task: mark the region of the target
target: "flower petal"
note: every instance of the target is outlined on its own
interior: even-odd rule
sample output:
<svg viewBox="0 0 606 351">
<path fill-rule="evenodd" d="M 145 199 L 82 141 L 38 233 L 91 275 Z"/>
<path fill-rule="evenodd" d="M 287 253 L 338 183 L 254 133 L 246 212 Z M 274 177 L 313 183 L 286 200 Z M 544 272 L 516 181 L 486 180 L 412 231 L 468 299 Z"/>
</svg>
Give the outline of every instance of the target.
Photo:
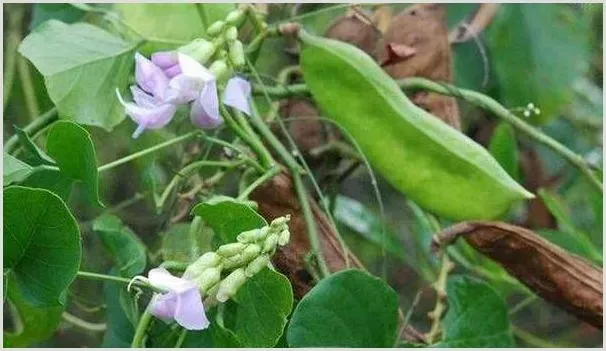
<svg viewBox="0 0 606 351">
<path fill-rule="evenodd" d="M 248 99 L 250 98 L 251 92 L 251 87 L 250 83 L 246 80 L 237 76 L 230 79 L 227 83 L 223 96 L 223 103 L 236 109 L 250 116 L 251 112 L 249 103 Z"/>
<path fill-rule="evenodd" d="M 166 101 L 177 104 L 181 104 L 189 102 L 195 100 L 199 95 L 204 86 L 204 81 L 197 79 L 193 79 L 183 74 L 180 74 L 170 80 L 169 84 L 169 88 L 165 98 Z"/>
<path fill-rule="evenodd" d="M 187 280 L 174 276 L 163 267 L 159 267 L 150 270 L 148 274 L 148 278 L 151 285 L 160 289 L 166 290 L 170 292 L 181 293 L 188 290 L 194 288 L 198 289 L 195 284 Z"/>
<path fill-rule="evenodd" d="M 176 308 L 177 310 L 178 298 L 178 293 L 168 293 L 166 294 L 156 294 L 152 297 L 151 306 L 151 311 L 152 315 L 164 320 L 170 320 L 174 319 Z"/>
<path fill-rule="evenodd" d="M 154 105 L 147 107 L 140 106 L 134 103 L 124 101 L 118 90 L 116 90 L 117 95 L 120 102 L 125 108 L 126 114 L 134 120 L 139 126 L 133 135 L 133 138 L 137 138 L 145 129 L 156 129 L 161 128 L 168 124 L 174 115 L 178 106 L 170 104 Z M 140 94 L 135 90 L 138 99 L 146 103 L 150 103 L 145 96 Z"/>
<path fill-rule="evenodd" d="M 172 78 L 182 73 L 181 70 L 180 66 L 178 64 L 165 69 L 164 68 L 164 73 L 166 74 L 168 78 Z"/>
<path fill-rule="evenodd" d="M 207 69 L 197 61 L 191 57 L 182 53 L 179 53 L 178 56 L 179 65 L 182 73 L 183 74 L 191 78 L 198 79 L 206 82 L 215 80 L 215 76 Z"/>
<path fill-rule="evenodd" d="M 162 98 L 166 89 L 168 86 L 169 79 L 162 70 L 162 69 L 140 54 L 136 52 L 135 57 L 135 76 L 137 84 L 145 91 L 158 98 Z"/>
<path fill-rule="evenodd" d="M 199 289 L 196 287 L 178 294 L 177 301 L 174 317 L 175 319 L 180 325 L 189 330 L 200 330 L 208 328 L 210 323 L 206 316 Z"/>
<path fill-rule="evenodd" d="M 215 81 L 211 81 L 206 84 L 198 97 L 191 106 L 190 117 L 194 124 L 202 128 L 207 129 L 216 127 L 223 123 L 223 120 L 219 113 L 219 104 L 216 85 Z"/>
<path fill-rule="evenodd" d="M 151 62 L 157 66 L 163 69 L 167 69 L 178 64 L 178 53 L 175 51 L 163 51 L 161 52 L 157 52 L 151 55 Z"/>
<path fill-rule="evenodd" d="M 156 100 L 150 95 L 138 87 L 136 86 L 132 86 L 130 87 L 134 102 L 141 107 L 150 108 L 158 107 L 157 106 L 158 104 Z"/>
</svg>

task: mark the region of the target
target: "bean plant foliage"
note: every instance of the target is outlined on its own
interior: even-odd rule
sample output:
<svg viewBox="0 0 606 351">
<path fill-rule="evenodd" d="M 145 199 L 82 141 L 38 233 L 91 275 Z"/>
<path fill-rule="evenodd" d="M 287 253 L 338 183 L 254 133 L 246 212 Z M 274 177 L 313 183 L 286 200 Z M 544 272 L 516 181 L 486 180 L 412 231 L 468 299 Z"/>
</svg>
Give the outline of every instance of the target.
<svg viewBox="0 0 606 351">
<path fill-rule="evenodd" d="M 4 4 L 3 291 L 4 347 L 441 347 L 530 347 L 602 346 L 602 6 L 598 4 L 193 4 L 79 4 Z"/>
</svg>

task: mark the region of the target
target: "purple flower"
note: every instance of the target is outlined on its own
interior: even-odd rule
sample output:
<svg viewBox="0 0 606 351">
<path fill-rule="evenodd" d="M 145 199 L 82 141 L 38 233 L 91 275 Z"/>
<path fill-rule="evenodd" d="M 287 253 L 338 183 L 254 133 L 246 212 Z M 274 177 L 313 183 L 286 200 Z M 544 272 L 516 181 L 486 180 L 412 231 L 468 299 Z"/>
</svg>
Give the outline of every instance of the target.
<svg viewBox="0 0 606 351">
<path fill-rule="evenodd" d="M 173 276 L 166 269 L 159 267 L 149 271 L 148 277 L 149 283 L 153 286 L 162 290 L 167 291 L 167 293 L 154 295 L 151 302 L 151 313 L 158 318 L 165 320 L 174 320 L 183 327 L 189 330 L 202 330 L 208 328 L 210 323 L 206 316 L 199 289 L 197 285 L 191 281 Z"/>
<path fill-rule="evenodd" d="M 248 99 L 250 98 L 251 92 L 251 87 L 250 83 L 246 80 L 242 78 L 238 77 L 233 77 L 228 81 L 224 92 L 223 99 L 223 104 L 233 107 L 250 116 L 251 113 Z"/>
</svg>

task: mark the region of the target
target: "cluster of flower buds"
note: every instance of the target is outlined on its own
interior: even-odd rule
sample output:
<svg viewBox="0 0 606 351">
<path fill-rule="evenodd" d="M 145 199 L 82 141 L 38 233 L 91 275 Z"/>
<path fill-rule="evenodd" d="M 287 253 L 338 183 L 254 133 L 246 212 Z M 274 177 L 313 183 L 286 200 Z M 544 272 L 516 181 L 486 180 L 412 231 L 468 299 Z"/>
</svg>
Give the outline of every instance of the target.
<svg viewBox="0 0 606 351">
<path fill-rule="evenodd" d="M 540 109 L 533 104 L 534 103 L 529 103 L 524 109 L 523 113 L 524 117 L 529 118 L 532 114 L 537 115 L 541 114 L 540 113 Z"/>
<path fill-rule="evenodd" d="M 206 253 L 188 267 L 183 276 L 184 279 L 190 280 L 196 283 L 204 295 L 212 295 L 216 293 L 216 299 L 220 302 L 224 302 L 235 295 L 240 287 L 251 277 L 259 272 L 269 264 L 271 256 L 279 246 L 284 246 L 289 242 L 290 234 L 288 227 L 289 215 L 274 219 L 269 226 L 240 233 L 237 237 L 237 242 L 222 245 L 215 251 Z M 221 278 L 222 273 L 230 272 L 225 278 Z"/>
</svg>

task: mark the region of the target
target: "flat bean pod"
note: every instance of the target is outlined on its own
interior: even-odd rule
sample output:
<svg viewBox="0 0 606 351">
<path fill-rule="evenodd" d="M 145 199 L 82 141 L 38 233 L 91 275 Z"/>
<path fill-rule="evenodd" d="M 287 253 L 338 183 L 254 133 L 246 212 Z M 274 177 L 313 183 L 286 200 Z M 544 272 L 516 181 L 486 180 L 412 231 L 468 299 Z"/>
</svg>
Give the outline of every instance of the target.
<svg viewBox="0 0 606 351">
<path fill-rule="evenodd" d="M 305 80 L 314 98 L 325 114 L 346 129 L 356 140 L 372 165 L 397 189 L 426 209 L 438 215 L 455 220 L 480 219 L 493 219 L 504 215 L 514 202 L 535 196 L 513 180 L 491 155 L 488 151 L 468 137 L 412 103 L 389 76 L 365 53 L 352 45 L 329 39 L 317 37 L 301 31 L 300 38 L 302 42 L 301 65 Z"/>
</svg>

